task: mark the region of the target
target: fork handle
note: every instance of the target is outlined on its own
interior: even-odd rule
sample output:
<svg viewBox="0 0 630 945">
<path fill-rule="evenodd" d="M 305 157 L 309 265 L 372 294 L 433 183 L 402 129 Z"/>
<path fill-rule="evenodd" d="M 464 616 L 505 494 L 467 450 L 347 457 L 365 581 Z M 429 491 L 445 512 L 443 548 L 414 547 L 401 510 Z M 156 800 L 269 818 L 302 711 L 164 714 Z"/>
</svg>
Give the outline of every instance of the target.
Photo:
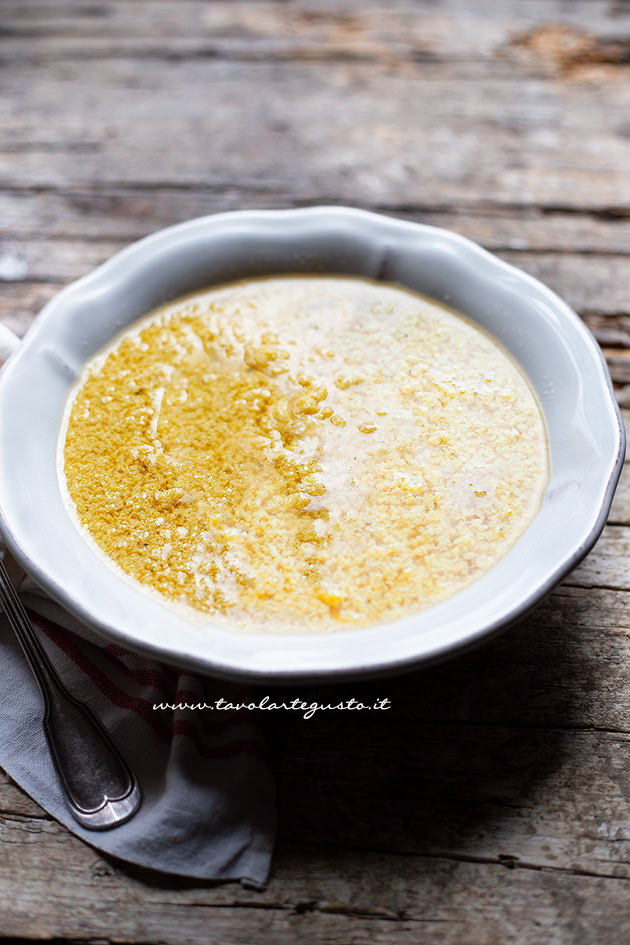
<svg viewBox="0 0 630 945">
<path fill-rule="evenodd" d="M 88 706 L 76 698 L 64 685 L 53 667 L 9 578 L 4 564 L 0 559 L 0 601 L 14 630 L 41 691 L 44 704 L 43 728 L 62 788 L 73 816 L 85 828 L 97 830 L 109 829 L 123 823 L 135 814 L 141 805 L 140 789 L 134 776 L 104 727 Z"/>
</svg>

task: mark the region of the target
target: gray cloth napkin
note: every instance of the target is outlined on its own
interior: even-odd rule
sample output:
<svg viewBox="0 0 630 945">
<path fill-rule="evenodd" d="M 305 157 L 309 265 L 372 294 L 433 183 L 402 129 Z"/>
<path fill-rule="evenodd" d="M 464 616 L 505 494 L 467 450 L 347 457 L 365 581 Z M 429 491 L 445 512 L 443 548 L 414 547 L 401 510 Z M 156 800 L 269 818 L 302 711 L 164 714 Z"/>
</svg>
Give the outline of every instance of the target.
<svg viewBox="0 0 630 945">
<path fill-rule="evenodd" d="M 208 880 L 240 880 L 247 885 L 260 888 L 267 881 L 275 833 L 274 786 L 263 739 L 250 711 L 154 710 L 154 704 L 211 703 L 222 697 L 229 702 L 250 702 L 243 687 L 208 678 L 191 671 L 170 667 L 102 641 L 46 596 L 32 581 L 25 581 L 20 592 L 44 647 L 65 683 L 77 697 L 88 703 L 106 726 L 138 778 L 144 798 L 140 811 L 128 823 L 106 832 L 89 832 L 75 822 L 66 806 L 43 734 L 41 695 L 4 614 L 0 618 L 0 767 L 45 810 L 93 847 L 130 863 L 177 875 Z"/>
</svg>

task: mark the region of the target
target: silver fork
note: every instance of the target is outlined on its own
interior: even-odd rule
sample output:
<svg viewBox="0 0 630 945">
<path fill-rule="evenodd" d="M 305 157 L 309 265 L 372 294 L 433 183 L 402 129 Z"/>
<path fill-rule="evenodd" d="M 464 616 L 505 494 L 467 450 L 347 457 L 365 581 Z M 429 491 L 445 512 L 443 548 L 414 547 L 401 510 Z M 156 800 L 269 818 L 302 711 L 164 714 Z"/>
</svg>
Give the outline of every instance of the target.
<svg viewBox="0 0 630 945">
<path fill-rule="evenodd" d="M 110 829 L 127 821 L 139 810 L 142 801 L 140 789 L 136 779 L 106 730 L 88 706 L 73 696 L 61 681 L 39 640 L 9 577 L 4 563 L 0 559 L 0 603 L 19 641 L 41 691 L 44 705 L 43 726 L 48 745 L 71 813 L 83 827 L 94 830 Z"/>
</svg>

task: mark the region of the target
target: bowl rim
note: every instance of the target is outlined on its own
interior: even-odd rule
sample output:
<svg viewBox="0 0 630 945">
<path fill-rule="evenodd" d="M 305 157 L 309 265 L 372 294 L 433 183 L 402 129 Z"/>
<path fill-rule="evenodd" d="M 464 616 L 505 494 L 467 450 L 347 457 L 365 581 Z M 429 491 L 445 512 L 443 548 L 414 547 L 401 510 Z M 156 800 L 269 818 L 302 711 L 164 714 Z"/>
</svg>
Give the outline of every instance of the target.
<svg viewBox="0 0 630 945">
<path fill-rule="evenodd" d="M 9 549 L 24 569 L 60 604 L 101 637 L 167 662 L 196 669 L 230 679 L 287 682 L 345 679 L 394 674 L 421 664 L 427 665 L 472 648 L 523 617 L 588 554 L 603 530 L 622 468 L 625 454 L 625 430 L 606 363 L 596 340 L 578 315 L 555 293 L 537 279 L 491 253 L 470 239 L 448 230 L 350 207 L 326 205 L 284 210 L 238 210 L 203 216 L 161 229 L 125 247 L 92 271 L 65 287 L 48 302 L 19 346 L 0 373 L 0 426 L 7 398 L 5 392 L 15 371 L 39 337 L 47 332 L 66 304 L 108 277 L 113 279 L 139 255 L 161 248 L 174 248 L 183 237 L 230 224 L 283 226 L 284 221 L 310 221 L 325 218 L 361 224 L 364 233 L 372 227 L 376 241 L 378 227 L 393 228 L 398 234 L 436 236 L 468 256 L 484 262 L 497 272 L 504 272 L 541 294 L 556 314 L 582 336 L 589 350 L 607 398 L 609 419 L 616 421 L 615 455 L 608 457 L 606 482 L 598 506 L 594 508 L 582 540 L 558 562 L 546 579 L 537 584 L 516 606 L 459 639 L 432 646 L 431 651 L 407 654 L 400 658 L 362 661 L 360 646 L 355 664 L 336 667 L 280 666 L 256 665 L 255 660 L 247 665 L 227 659 L 184 652 L 175 644 L 168 646 L 139 638 L 125 628 L 113 626 L 98 615 L 98 605 L 92 610 L 77 599 L 72 589 L 59 583 L 34 551 L 33 537 L 21 533 L 20 526 L 7 512 L 0 487 L 0 529 Z M 324 634 L 292 634 L 291 638 L 330 640 L 335 637 L 365 633 L 364 628 Z M 270 639 L 285 640 L 286 634 L 271 634 Z M 227 631 L 247 636 L 243 631 Z M 103 575 L 109 571 L 103 564 Z"/>
</svg>

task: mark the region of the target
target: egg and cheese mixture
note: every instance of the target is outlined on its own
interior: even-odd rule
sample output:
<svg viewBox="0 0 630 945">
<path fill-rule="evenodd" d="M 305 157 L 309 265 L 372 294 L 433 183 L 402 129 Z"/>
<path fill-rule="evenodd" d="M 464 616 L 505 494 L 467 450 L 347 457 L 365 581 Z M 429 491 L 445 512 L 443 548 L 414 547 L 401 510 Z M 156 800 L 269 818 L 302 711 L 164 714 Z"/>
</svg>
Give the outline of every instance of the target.
<svg viewBox="0 0 630 945">
<path fill-rule="evenodd" d="M 88 364 L 69 402 L 62 459 L 68 493 L 81 526 L 127 575 L 164 596 L 234 628 L 280 631 L 327 631 L 391 620 L 421 609 L 459 591 L 494 565 L 528 526 L 539 506 L 548 475 L 545 427 L 535 397 L 517 366 L 491 338 L 450 310 L 403 288 L 356 278 L 290 276 L 250 280 L 204 291 L 169 304 L 143 318 Z"/>
</svg>

